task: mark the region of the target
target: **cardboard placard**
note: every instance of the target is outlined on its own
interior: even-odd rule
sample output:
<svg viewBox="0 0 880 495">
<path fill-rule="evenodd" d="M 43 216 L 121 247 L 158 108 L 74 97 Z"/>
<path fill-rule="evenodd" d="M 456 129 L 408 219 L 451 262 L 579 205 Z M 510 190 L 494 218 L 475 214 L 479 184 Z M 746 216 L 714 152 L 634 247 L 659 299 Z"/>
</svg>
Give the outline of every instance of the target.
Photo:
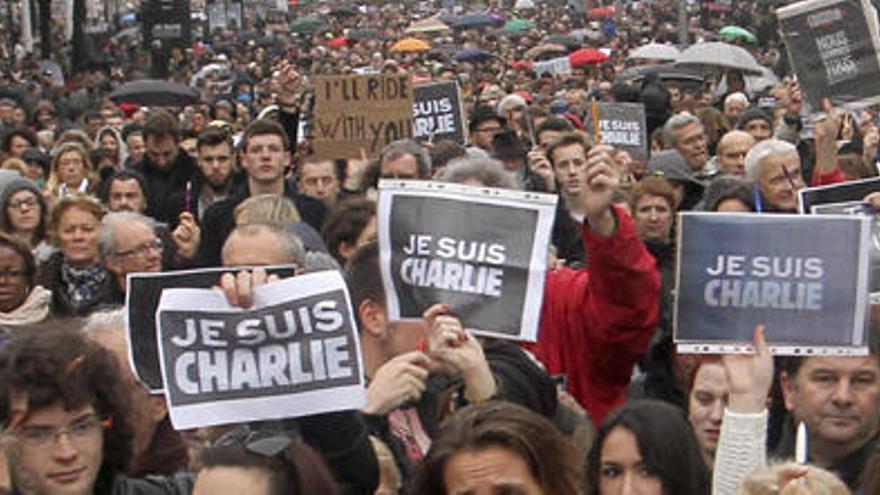
<svg viewBox="0 0 880 495">
<path fill-rule="evenodd" d="M 557 196 L 553 195 L 421 181 L 380 181 L 378 213 L 381 269 L 386 293 L 387 311 L 391 320 L 419 319 L 432 304 L 443 303 L 450 305 L 451 313 L 459 317 L 465 327 L 479 334 L 505 339 L 536 341 L 542 300 L 550 234 L 556 209 Z"/>
<path fill-rule="evenodd" d="M 345 282 L 338 271 L 325 271 L 281 280 L 254 288 L 254 306 L 247 310 L 230 306 L 220 291 L 201 289 L 172 289 L 164 291 L 156 314 L 162 373 L 171 423 L 178 429 L 293 417 L 360 408 L 367 402 L 363 366 L 353 313 Z"/>
<path fill-rule="evenodd" d="M 797 75 L 798 81 L 807 101 L 813 109 L 821 110 L 821 98 L 828 97 L 835 106 L 858 108 L 880 102 L 880 92 L 875 84 L 880 77 L 880 29 L 878 25 L 876 9 L 872 6 L 870 0 L 805 0 L 780 8 L 776 11 L 782 36 L 789 52 L 789 59 Z"/>
<path fill-rule="evenodd" d="M 679 220 L 677 290 L 674 337 L 680 352 L 713 353 L 744 352 L 750 350 L 753 330 L 758 324 L 765 324 L 767 341 L 774 353 L 793 355 L 867 355 L 867 329 L 869 242 L 871 231 L 870 220 L 863 217 L 831 215 L 765 215 L 718 213 L 681 213 Z"/>
<path fill-rule="evenodd" d="M 153 273 L 137 273 L 128 275 L 126 285 L 125 322 L 129 353 L 129 360 L 134 374 L 153 393 L 161 392 L 163 387 L 159 360 L 159 353 L 155 336 L 156 332 L 155 314 L 163 290 L 174 288 L 210 288 L 218 284 L 223 273 L 240 271 L 241 267 L 212 268 Z M 269 272 L 283 278 L 294 276 L 296 268 L 294 264 L 263 267 Z"/>
<path fill-rule="evenodd" d="M 547 73 L 552 75 L 567 74 L 571 72 L 572 68 L 570 60 L 568 56 L 564 56 L 544 61 L 533 62 L 532 66 L 535 73 L 539 76 L 542 74 Z"/>
<path fill-rule="evenodd" d="M 436 83 L 422 84 L 415 87 L 415 99 L 413 107 L 414 129 L 415 139 L 437 142 L 443 140 L 450 140 L 463 145 L 466 138 L 466 123 L 458 84 L 455 80 Z"/>
<path fill-rule="evenodd" d="M 314 137 L 314 150 L 317 156 L 327 159 L 360 158 L 364 151 L 369 158 L 375 158 L 386 145 L 394 141 L 413 137 L 413 110 L 414 88 L 410 74 L 377 74 L 372 75 L 321 76 L 315 78 L 315 111 L 311 126 Z"/>
<path fill-rule="evenodd" d="M 648 161 L 648 147 L 646 117 L 644 104 L 638 103 L 597 103 L 599 118 L 599 131 L 602 144 L 606 144 L 628 152 L 633 160 Z M 591 136 L 593 133 L 593 119 L 588 117 L 585 121 L 586 130 Z"/>
</svg>

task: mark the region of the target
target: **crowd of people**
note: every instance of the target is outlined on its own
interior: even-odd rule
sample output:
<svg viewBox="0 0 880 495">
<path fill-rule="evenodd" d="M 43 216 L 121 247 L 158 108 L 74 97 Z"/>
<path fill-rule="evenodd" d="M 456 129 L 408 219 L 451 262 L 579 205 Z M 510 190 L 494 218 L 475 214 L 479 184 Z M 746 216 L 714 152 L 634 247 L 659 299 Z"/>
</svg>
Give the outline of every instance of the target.
<svg viewBox="0 0 880 495">
<path fill-rule="evenodd" d="M 678 1 L 654 0 L 584 14 L 563 5 L 487 6 L 498 25 L 422 32 L 431 50 L 401 51 L 393 47 L 413 22 L 436 16 L 454 25 L 453 12 L 429 2 L 366 4 L 338 10 L 323 4 L 292 6 L 291 19 L 314 15 L 320 22 L 307 31 L 291 31 L 244 10 L 240 26 L 207 33 L 185 47 L 142 45 L 138 37 L 113 37 L 96 49 L 94 63 L 74 74 L 65 40 L 53 37 L 64 82 L 6 33 L 0 33 L 3 57 L 0 90 L 0 442 L 0 492 L 20 494 L 424 493 L 465 494 L 880 494 L 880 352 L 873 335 L 868 356 L 771 357 L 761 327 L 755 328 L 753 355 L 700 356 L 677 354 L 672 335 L 677 212 L 797 213 L 799 189 L 878 176 L 878 111 L 845 112 L 824 101 L 824 119 L 811 118 L 787 62 L 769 1 L 690 4 L 686 25 L 680 26 Z M 337 269 L 344 274 L 354 309 L 367 386 L 362 410 L 175 431 L 164 396 L 151 393 L 132 371 L 124 318 L 128 274 L 208 267 L 256 267 L 291 263 L 303 273 Z M 377 241 L 377 182 L 384 178 L 442 181 L 559 195 L 543 297 L 538 342 L 525 344 L 474 336 L 441 300 L 418 321 L 390 321 Z M 467 121 L 467 143 L 407 139 L 389 143 L 377 156 L 330 160 L 312 154 L 313 76 L 410 73 L 415 82 L 457 80 Z M 671 79 L 658 72 L 628 71 L 631 51 L 647 43 L 678 44 L 682 26 L 689 43 L 713 40 L 724 25 L 745 26 L 757 35 L 736 41 L 780 79 L 755 79 L 735 69 Z M 601 142 L 586 127 L 594 101 L 643 103 L 646 110 L 649 159 L 641 160 Z M 187 107 L 150 107 L 108 99 L 122 82 L 157 76 L 197 88 L 202 98 Z M 273 281 L 261 267 L 225 273 L 216 284 L 234 306 L 251 307 L 254 288 Z M 535 62 L 561 53 L 595 47 L 608 59 L 555 74 L 535 73 Z M 798 425 L 805 425 L 807 449 L 795 461 Z M 566 36 L 570 46 L 543 47 L 552 36 Z M 529 22 L 518 30 L 497 29 L 514 18 Z M 880 210 L 880 194 L 865 199 Z"/>
</svg>

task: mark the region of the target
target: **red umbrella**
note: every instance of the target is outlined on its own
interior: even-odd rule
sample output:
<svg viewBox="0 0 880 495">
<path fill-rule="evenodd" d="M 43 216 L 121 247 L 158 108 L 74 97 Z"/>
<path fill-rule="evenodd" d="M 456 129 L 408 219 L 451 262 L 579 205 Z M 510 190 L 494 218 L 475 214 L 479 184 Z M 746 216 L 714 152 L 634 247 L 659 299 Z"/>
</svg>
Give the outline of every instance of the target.
<svg viewBox="0 0 880 495">
<path fill-rule="evenodd" d="M 572 67 L 581 66 L 579 65 L 596 64 L 601 63 L 608 60 L 609 58 L 605 53 L 593 48 L 586 48 L 575 51 L 568 56 Z"/>
<path fill-rule="evenodd" d="M 349 40 L 343 37 L 337 37 L 327 42 L 327 46 L 331 48 L 340 48 L 349 45 Z"/>
<path fill-rule="evenodd" d="M 533 68 L 533 64 L 531 62 L 523 60 L 519 60 L 521 61 L 514 61 L 512 64 L 512 68 L 515 70 L 525 69 L 529 69 L 529 70 Z"/>
<path fill-rule="evenodd" d="M 595 20 L 609 18 L 614 16 L 616 12 L 616 8 L 612 4 L 612 6 L 599 7 L 593 8 L 588 11 L 588 18 Z"/>
</svg>

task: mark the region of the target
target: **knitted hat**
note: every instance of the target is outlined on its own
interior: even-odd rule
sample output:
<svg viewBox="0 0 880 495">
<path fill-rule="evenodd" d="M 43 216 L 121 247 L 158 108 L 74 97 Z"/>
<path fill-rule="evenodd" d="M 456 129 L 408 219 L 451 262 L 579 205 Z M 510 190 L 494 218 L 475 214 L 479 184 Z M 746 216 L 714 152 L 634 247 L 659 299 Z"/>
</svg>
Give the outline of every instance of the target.
<svg viewBox="0 0 880 495">
<path fill-rule="evenodd" d="M 742 112 L 736 124 L 736 129 L 744 130 L 748 123 L 756 119 L 760 119 L 765 120 L 770 128 L 773 129 L 773 122 L 771 116 L 765 111 L 759 107 L 751 107 Z"/>
</svg>

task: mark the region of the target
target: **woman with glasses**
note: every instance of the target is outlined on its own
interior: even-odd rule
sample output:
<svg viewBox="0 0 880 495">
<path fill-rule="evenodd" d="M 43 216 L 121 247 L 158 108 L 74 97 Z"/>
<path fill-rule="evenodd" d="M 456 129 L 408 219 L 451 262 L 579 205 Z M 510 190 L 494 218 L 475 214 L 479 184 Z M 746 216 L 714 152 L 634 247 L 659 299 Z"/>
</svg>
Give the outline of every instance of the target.
<svg viewBox="0 0 880 495">
<path fill-rule="evenodd" d="M 51 293 L 41 286 L 36 284 L 36 263 L 28 245 L 22 241 L 6 234 L 0 233 L 0 326 L 17 326 L 38 323 L 46 319 L 49 315 Z"/>
<path fill-rule="evenodd" d="M 50 167 L 50 175 L 45 188 L 56 198 L 77 194 L 94 194 L 100 184 L 98 178 L 85 147 L 76 142 L 65 142 L 54 151 Z"/>
<path fill-rule="evenodd" d="M 33 181 L 25 178 L 19 178 L 11 181 L 0 193 L 0 230 L 5 233 L 18 239 L 28 245 L 38 263 L 45 261 L 55 250 L 47 240 L 47 206 L 41 191 Z"/>
<path fill-rule="evenodd" d="M 50 237 L 59 251 L 55 253 L 44 263 L 39 266 L 37 278 L 38 283 L 52 291 L 52 311 L 55 316 L 85 316 L 97 308 L 112 290 L 112 280 L 100 259 L 98 245 L 98 230 L 105 211 L 104 207 L 96 200 L 88 196 L 77 195 L 65 197 L 57 201 L 53 207 L 50 218 Z"/>
</svg>

